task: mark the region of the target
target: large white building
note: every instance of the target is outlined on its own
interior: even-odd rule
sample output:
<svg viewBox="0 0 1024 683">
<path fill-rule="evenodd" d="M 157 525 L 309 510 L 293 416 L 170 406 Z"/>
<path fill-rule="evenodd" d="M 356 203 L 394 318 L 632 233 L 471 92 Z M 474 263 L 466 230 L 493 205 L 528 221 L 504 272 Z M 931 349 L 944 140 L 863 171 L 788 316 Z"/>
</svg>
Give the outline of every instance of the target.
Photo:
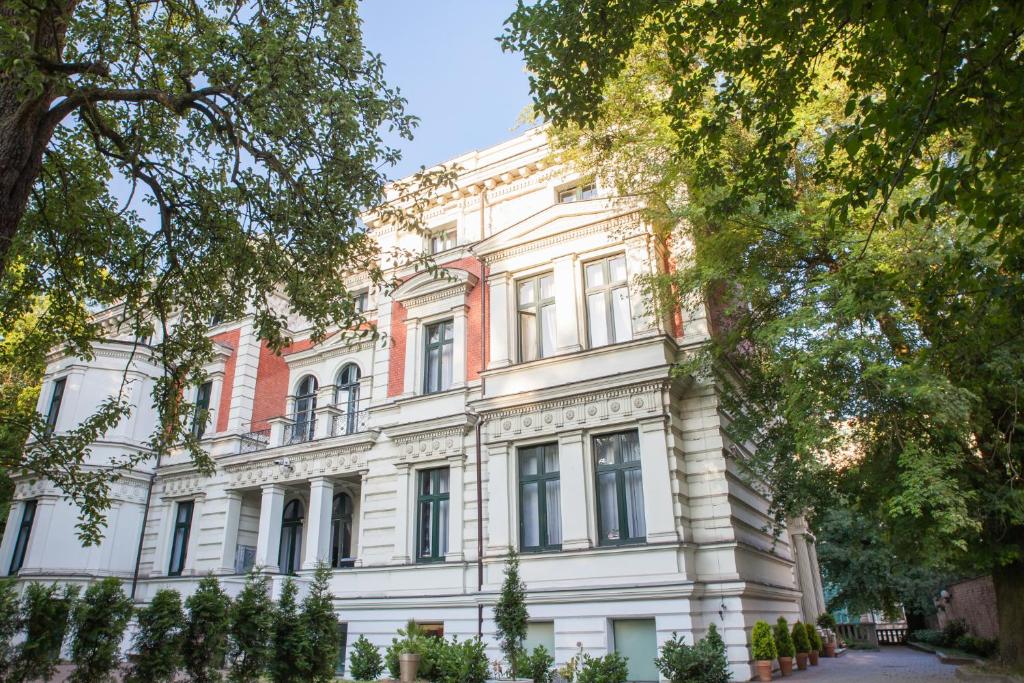
<svg viewBox="0 0 1024 683">
<path fill-rule="evenodd" d="M 499 146 L 459 157 L 458 188 L 436 196 L 426 216 L 431 235 L 368 223 L 382 249 L 430 250 L 449 277 L 399 271 L 403 284 L 388 296 L 366 288 L 364 310 L 388 336 L 387 342 L 345 342 L 339 334 L 313 346 L 302 319 L 291 318 L 292 344 L 280 357 L 267 350 L 245 318 L 210 327 L 218 353 L 194 401 L 209 407 L 211 419 L 198 429 L 217 466 L 212 477 L 198 474 L 183 454 L 118 481 L 103 543 L 84 549 L 75 537 L 76 509 L 46 482 L 19 481 L 0 550 L 0 571 L 28 580 L 84 582 L 107 575 L 136 582 L 141 601 L 161 587 L 190 592 L 200 576 L 215 573 L 234 592 L 251 566 L 304 579 L 319 560 L 334 566 L 332 589 L 350 642 L 361 633 L 382 646 L 409 619 L 461 638 L 481 634 L 492 644 L 494 605 L 508 548 L 518 547 L 529 592 L 530 642 L 545 644 L 562 664 L 581 648 L 596 655 L 615 649 L 629 656 L 632 678 L 657 681 L 653 660 L 657 645 L 677 631 L 693 643 L 713 622 L 725 636 L 735 677 L 750 678 L 749 632 L 756 619 L 814 619 L 824 608 L 813 540 L 798 523 L 778 540 L 768 535 L 765 499 L 745 481 L 738 462 L 745 450 L 727 439 L 715 387 L 699 377 L 676 377 L 672 365 L 709 338 L 709 314 L 702 304 L 660 319 L 649 310 L 634 277 L 669 267 L 674 259 L 630 204 L 552 164 L 544 130 L 534 130 Z M 58 432 L 79 423 L 120 387 L 126 364 L 136 410 L 92 449 L 93 465 L 144 447 L 156 420 L 148 397 L 159 368 L 114 329 L 115 311 L 110 311 L 111 334 L 88 363 L 56 351 L 50 358 L 38 408 Z"/>
</svg>

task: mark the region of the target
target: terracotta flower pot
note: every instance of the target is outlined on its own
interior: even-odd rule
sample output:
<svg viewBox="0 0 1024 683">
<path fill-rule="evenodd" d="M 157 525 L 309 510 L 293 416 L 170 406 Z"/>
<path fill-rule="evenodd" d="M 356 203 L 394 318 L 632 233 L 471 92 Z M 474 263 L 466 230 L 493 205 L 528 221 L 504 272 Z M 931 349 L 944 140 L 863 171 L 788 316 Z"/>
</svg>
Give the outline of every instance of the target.
<svg viewBox="0 0 1024 683">
<path fill-rule="evenodd" d="M 819 651 L 812 650 L 809 654 L 809 663 L 814 666 L 817 666 L 819 663 Z"/>
<path fill-rule="evenodd" d="M 758 660 L 755 663 L 758 682 L 766 683 L 772 680 L 772 660 Z"/>
<path fill-rule="evenodd" d="M 798 670 L 806 670 L 808 665 L 808 652 L 798 652 L 796 656 Z"/>
<path fill-rule="evenodd" d="M 788 675 L 792 673 L 793 665 L 793 657 L 783 657 L 781 656 L 777 658 L 779 662 L 781 675 L 784 676 Z"/>
<path fill-rule="evenodd" d="M 836 650 L 836 642 L 832 641 L 825 644 L 825 657 L 834 658 Z"/>
</svg>

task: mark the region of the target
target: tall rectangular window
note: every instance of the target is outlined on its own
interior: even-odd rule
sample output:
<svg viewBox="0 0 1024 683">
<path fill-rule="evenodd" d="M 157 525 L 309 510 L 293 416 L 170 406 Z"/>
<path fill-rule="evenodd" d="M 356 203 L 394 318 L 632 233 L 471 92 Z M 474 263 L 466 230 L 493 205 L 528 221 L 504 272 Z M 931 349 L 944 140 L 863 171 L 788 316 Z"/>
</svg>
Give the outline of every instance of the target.
<svg viewBox="0 0 1024 683">
<path fill-rule="evenodd" d="M 204 435 L 207 423 L 212 391 L 212 382 L 206 382 L 198 387 L 195 403 L 195 410 L 191 430 L 192 434 L 197 438 L 201 438 Z"/>
<path fill-rule="evenodd" d="M 600 544 L 609 545 L 644 541 L 646 534 L 641 464 L 638 436 L 636 430 L 597 436 L 593 439 L 595 466 L 597 477 L 597 506 Z"/>
<path fill-rule="evenodd" d="M 51 399 L 46 416 L 46 431 L 48 434 L 53 432 L 56 426 L 57 421 L 66 384 L 66 378 L 60 378 L 54 382 L 53 390 L 51 395 Z"/>
<path fill-rule="evenodd" d="M 625 259 L 625 255 L 618 255 L 585 264 L 585 292 L 587 309 L 589 342 L 592 348 L 618 342 L 628 341 L 632 338 L 631 311 Z"/>
<path fill-rule="evenodd" d="M 553 275 L 549 273 L 519 281 L 517 288 L 517 301 L 519 324 L 519 347 L 520 361 L 525 362 L 553 355 L 555 348 L 555 307 Z"/>
<path fill-rule="evenodd" d="M 186 558 L 194 505 L 194 501 L 180 501 L 177 505 L 172 537 L 171 557 L 168 574 L 174 576 L 181 575 L 184 567 Z"/>
<path fill-rule="evenodd" d="M 432 393 L 446 390 L 451 387 L 452 382 L 454 331 L 453 321 L 448 320 L 426 326 L 425 343 L 425 366 L 424 389 L 425 393 Z"/>
<path fill-rule="evenodd" d="M 17 573 L 23 565 L 26 553 L 35 513 L 37 504 L 36 500 L 28 500 L 24 502 L 24 507 L 21 522 L 19 526 L 12 559 L 9 569 L 9 574 L 13 575 Z"/>
<path fill-rule="evenodd" d="M 430 235 L 428 242 L 429 254 L 435 254 L 440 253 L 456 246 L 456 227 L 450 226 L 433 231 Z"/>
<path fill-rule="evenodd" d="M 418 475 L 417 522 L 417 560 L 422 562 L 443 561 L 448 549 L 449 491 L 449 468 L 437 468 L 420 471 Z"/>
<path fill-rule="evenodd" d="M 520 513 L 520 543 L 523 551 L 535 551 L 559 549 L 562 541 L 560 507 L 560 478 L 557 444 L 548 444 L 519 449 Z"/>
</svg>

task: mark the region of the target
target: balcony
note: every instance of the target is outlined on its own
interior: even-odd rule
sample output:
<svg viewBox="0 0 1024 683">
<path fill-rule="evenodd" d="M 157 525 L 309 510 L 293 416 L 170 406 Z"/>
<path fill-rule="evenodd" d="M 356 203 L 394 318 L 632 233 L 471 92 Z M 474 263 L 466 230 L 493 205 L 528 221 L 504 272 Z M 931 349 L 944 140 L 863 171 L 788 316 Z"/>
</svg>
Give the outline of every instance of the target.
<svg viewBox="0 0 1024 683">
<path fill-rule="evenodd" d="M 238 454 L 252 453 L 272 448 L 292 446 L 359 434 L 367 431 L 369 423 L 369 400 L 338 403 L 317 407 L 311 415 L 309 412 L 279 416 L 251 426 L 255 428 L 241 435 Z"/>
</svg>

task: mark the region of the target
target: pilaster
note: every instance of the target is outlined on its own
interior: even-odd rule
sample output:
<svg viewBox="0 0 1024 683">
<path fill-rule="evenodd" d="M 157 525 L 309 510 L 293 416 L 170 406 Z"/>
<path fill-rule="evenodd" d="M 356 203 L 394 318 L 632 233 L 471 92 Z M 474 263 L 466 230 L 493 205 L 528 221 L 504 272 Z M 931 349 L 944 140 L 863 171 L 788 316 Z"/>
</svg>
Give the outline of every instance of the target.
<svg viewBox="0 0 1024 683">
<path fill-rule="evenodd" d="M 558 445 L 560 476 L 562 536 L 562 549 L 567 550 L 585 549 L 591 547 L 592 543 L 589 532 L 587 515 L 580 510 L 591 510 L 587 489 L 587 474 L 582 430 L 574 430 L 558 434 Z"/>
<path fill-rule="evenodd" d="M 262 492 L 255 562 L 256 566 L 267 572 L 274 573 L 279 572 L 279 552 L 285 491 L 282 486 L 275 484 L 267 484 L 262 487 Z"/>
<path fill-rule="evenodd" d="M 310 480 L 310 494 L 308 515 L 306 521 L 305 531 L 306 535 L 306 550 L 303 568 L 308 570 L 315 569 L 319 563 L 329 564 L 330 560 L 331 538 L 331 520 L 334 486 L 332 481 L 325 477 L 315 477 Z"/>
<path fill-rule="evenodd" d="M 647 541 L 651 543 L 668 542 L 677 542 L 679 538 L 674 512 L 673 497 L 671 486 L 671 469 L 669 465 L 669 452 L 666 440 L 666 419 L 661 417 L 639 421 L 639 440 L 644 498 L 644 510 Z"/>
</svg>

